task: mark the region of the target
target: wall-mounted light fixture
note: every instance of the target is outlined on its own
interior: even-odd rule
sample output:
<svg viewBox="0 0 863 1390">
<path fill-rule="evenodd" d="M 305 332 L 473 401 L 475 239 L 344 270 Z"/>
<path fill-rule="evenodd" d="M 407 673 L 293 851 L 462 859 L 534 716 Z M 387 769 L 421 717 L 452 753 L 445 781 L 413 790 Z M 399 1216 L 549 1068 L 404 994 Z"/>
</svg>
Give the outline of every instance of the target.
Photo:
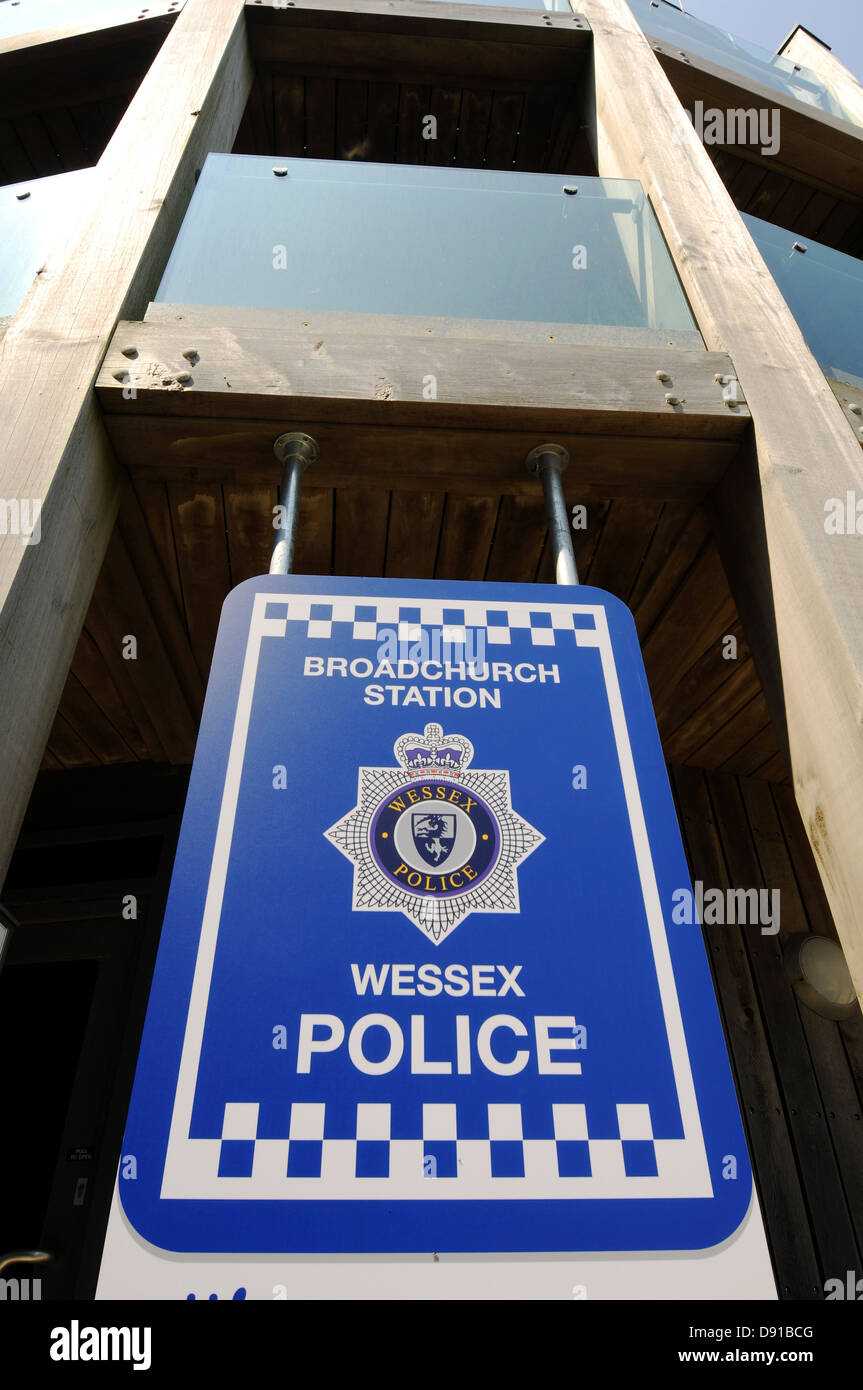
<svg viewBox="0 0 863 1390">
<path fill-rule="evenodd" d="M 805 933 L 797 933 L 789 938 L 784 951 L 786 964 L 796 993 L 801 1002 L 820 1016 L 835 1020 L 847 1018 L 857 1011 L 857 998 L 855 988 L 841 947 L 829 937 Z"/>
</svg>

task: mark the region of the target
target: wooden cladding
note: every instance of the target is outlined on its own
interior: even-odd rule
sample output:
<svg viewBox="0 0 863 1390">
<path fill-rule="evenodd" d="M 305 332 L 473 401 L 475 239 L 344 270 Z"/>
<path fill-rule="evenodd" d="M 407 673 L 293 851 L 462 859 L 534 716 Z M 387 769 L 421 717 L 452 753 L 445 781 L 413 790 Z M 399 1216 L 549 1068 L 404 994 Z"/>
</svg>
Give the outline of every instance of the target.
<svg viewBox="0 0 863 1390">
<path fill-rule="evenodd" d="M 221 606 L 229 588 L 268 569 L 277 487 L 273 484 L 165 482 L 138 475 L 129 487 L 77 650 L 43 765 L 52 768 L 148 760 L 176 763 L 190 762 Z M 619 596 L 634 612 L 663 741 L 677 761 L 780 780 L 788 776 L 703 509 L 691 502 L 619 498 L 587 503 L 585 525 L 573 533 L 580 579 Z M 302 493 L 296 559 L 297 573 L 554 583 L 542 495 L 492 495 L 313 486 L 310 475 Z M 568 507 L 580 505 L 577 477 L 565 473 Z M 137 658 L 124 659 L 123 638 L 137 635 Z M 737 654 L 729 659 L 727 637 L 735 638 Z"/>
<path fill-rule="evenodd" d="M 445 3 L 410 3 L 397 7 L 361 0 L 354 4 L 303 4 L 273 11 L 270 6 L 246 5 L 250 47 L 257 76 L 234 149 L 238 153 L 526 170 L 540 172 L 593 172 L 593 159 L 586 136 L 585 95 L 591 42 L 588 24 L 579 15 Z M 423 120 L 430 115 L 437 121 L 435 139 L 423 137 Z"/>
<path fill-rule="evenodd" d="M 15 40 L 0 44 L 0 183 L 14 183 L 82 168 L 96 164 L 176 18 L 175 14 L 164 14 L 83 34 L 54 38 L 49 30 L 45 42 L 14 47 Z"/>
<path fill-rule="evenodd" d="M 541 172 L 593 172 L 593 160 L 586 143 L 577 94 L 572 85 L 533 86 L 509 80 L 483 86 L 466 84 L 459 78 L 448 83 L 393 81 L 284 72 L 260 64 L 233 153 L 328 159 L 358 159 L 370 162 L 466 166 Z M 435 117 L 435 139 L 423 138 L 424 120 L 429 116 Z"/>
<path fill-rule="evenodd" d="M 739 210 L 815 240 L 841 252 L 858 257 L 863 256 L 863 201 L 837 197 L 836 193 L 771 166 L 771 161 L 752 157 L 735 150 L 708 147 L 709 153 L 731 196 Z"/>
<path fill-rule="evenodd" d="M 813 932 L 836 940 L 836 931 L 790 788 L 679 767 L 670 770 L 692 876 L 707 887 L 779 890 L 779 933 L 751 924 L 708 925 L 703 930 L 726 1035 L 781 1298 L 822 1301 L 825 1280 L 863 1266 L 863 1020 L 859 1012 L 839 1025 L 814 1014 L 797 1000 L 783 962 L 782 947 L 790 934 Z M 679 931 L 699 931 L 698 926 L 680 926 Z"/>
</svg>

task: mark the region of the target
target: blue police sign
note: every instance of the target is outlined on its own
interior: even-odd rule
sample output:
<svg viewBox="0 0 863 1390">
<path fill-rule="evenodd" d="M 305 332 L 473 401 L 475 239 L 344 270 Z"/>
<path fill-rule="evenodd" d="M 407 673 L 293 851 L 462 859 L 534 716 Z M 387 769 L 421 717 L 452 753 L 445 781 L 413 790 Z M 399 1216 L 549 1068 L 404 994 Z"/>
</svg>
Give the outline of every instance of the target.
<svg viewBox="0 0 863 1390">
<path fill-rule="evenodd" d="M 268 1253 L 687 1251 L 717 1245 L 742 1223 L 753 1193 L 746 1149 L 700 929 L 674 921 L 673 905 L 689 880 L 632 617 L 620 601 L 594 588 L 275 577 L 241 584 L 224 606 L 123 1148 L 135 1161 L 119 1192 L 128 1221 L 145 1240 L 165 1251 Z"/>
</svg>

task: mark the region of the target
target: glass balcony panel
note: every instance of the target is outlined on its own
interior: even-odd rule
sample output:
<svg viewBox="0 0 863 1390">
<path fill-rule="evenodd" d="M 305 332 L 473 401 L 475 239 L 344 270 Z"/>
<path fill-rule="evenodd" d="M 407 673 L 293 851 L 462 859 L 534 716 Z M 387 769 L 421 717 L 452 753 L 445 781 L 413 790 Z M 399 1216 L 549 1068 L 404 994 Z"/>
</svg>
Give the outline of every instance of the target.
<svg viewBox="0 0 863 1390">
<path fill-rule="evenodd" d="M 812 71 L 766 49 L 683 12 L 667 0 L 628 0 L 629 6 L 646 35 L 656 42 L 668 45 L 671 50 L 684 50 L 748 78 L 772 87 L 778 91 L 839 118 L 858 123 L 853 115 L 845 109 L 822 79 Z"/>
<path fill-rule="evenodd" d="M 745 222 L 787 303 L 798 323 L 810 349 L 827 376 L 863 388 L 863 334 L 860 326 L 863 321 L 863 261 L 751 216 L 743 214 Z M 797 251 L 795 244 L 806 249 Z"/>
<path fill-rule="evenodd" d="M 20 306 L 48 253 L 69 236 L 90 203 L 96 169 L 87 168 L 0 187 L 0 242 L 3 252 L 0 262 L 0 317 L 14 314 Z"/>
<path fill-rule="evenodd" d="M 695 323 L 641 184 L 634 181 L 300 159 L 210 155 L 203 169 L 156 297 L 174 303 L 615 326 L 695 332 Z"/>
</svg>

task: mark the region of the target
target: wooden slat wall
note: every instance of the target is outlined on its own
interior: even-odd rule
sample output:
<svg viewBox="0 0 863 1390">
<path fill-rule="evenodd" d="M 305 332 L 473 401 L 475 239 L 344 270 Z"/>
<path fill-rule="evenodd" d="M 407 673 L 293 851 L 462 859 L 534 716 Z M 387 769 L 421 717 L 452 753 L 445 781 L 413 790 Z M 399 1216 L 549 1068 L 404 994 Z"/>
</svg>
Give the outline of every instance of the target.
<svg viewBox="0 0 863 1390">
<path fill-rule="evenodd" d="M 580 113 L 581 102 L 575 85 L 482 81 L 466 87 L 461 79 L 424 85 L 348 75 L 293 72 L 281 64 L 258 63 L 255 83 L 234 146 L 233 153 L 294 157 L 331 158 L 551 172 L 596 172 Z M 437 119 L 437 139 L 423 139 L 423 119 L 428 114 Z"/>
<path fill-rule="evenodd" d="M 137 475 L 126 494 L 104 572 L 93 599 L 48 749 L 46 767 L 143 760 L 190 762 L 222 601 L 231 587 L 268 569 L 276 488 L 267 485 L 153 482 Z M 753 663 L 703 511 L 692 503 L 620 498 L 587 504 L 586 527 L 573 533 L 580 580 L 619 596 L 634 612 L 666 755 L 673 761 L 782 781 L 787 775 Z M 364 488 L 318 488 L 308 485 L 302 491 L 296 569 L 298 573 L 554 583 L 541 495 L 472 496 Z M 136 661 L 123 657 L 123 639 L 130 634 L 139 640 Z M 568 480 L 570 509 L 579 501 L 575 474 Z M 737 656 L 726 657 L 728 636 L 737 640 Z"/>
<path fill-rule="evenodd" d="M 95 165 L 174 21 L 174 14 L 163 14 L 114 28 L 0 54 L 0 184 L 27 180 Z"/>
<path fill-rule="evenodd" d="M 863 256 L 863 203 L 841 198 L 811 182 L 771 170 L 769 160 L 753 159 L 717 146 L 706 147 L 739 210 L 816 240 L 832 248 L 857 257 Z"/>
<path fill-rule="evenodd" d="M 727 71 L 723 77 L 702 67 L 696 54 L 690 54 L 686 60 L 661 44 L 654 46 L 664 70 L 684 107 L 692 112 L 700 99 L 706 109 L 769 109 L 778 111 L 779 146 L 772 155 L 761 155 L 759 145 L 705 146 L 738 208 L 852 255 L 863 256 L 863 175 L 861 171 L 861 129 L 852 123 L 825 118 L 813 108 L 799 108 L 795 101 L 785 102 L 781 94 L 749 91 L 744 80 Z"/>
<path fill-rule="evenodd" d="M 99 102 L 89 102 L 70 108 L 19 117 L 14 120 L 0 122 L 0 184 L 20 182 L 90 166 L 96 164 L 120 119 L 109 121 Z M 130 90 L 120 115 L 134 94 L 134 90 Z"/>
<path fill-rule="evenodd" d="M 707 887 L 779 889 L 781 933 L 765 936 L 758 925 L 703 927 L 737 1085 L 781 1298 L 823 1300 L 825 1280 L 863 1267 L 863 1023 L 860 1013 L 840 1024 L 819 1017 L 798 1002 L 782 960 L 782 945 L 792 933 L 811 932 L 837 937 L 790 788 L 678 766 L 670 771 L 692 874 Z"/>
</svg>

